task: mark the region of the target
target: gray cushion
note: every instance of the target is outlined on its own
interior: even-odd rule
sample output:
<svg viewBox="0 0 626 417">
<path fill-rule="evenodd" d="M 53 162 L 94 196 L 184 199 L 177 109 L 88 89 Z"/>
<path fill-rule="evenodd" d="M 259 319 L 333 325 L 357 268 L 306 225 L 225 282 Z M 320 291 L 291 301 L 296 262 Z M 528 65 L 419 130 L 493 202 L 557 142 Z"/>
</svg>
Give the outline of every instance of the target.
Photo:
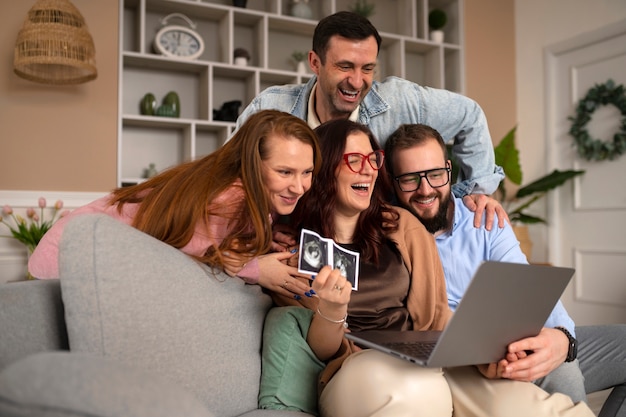
<svg viewBox="0 0 626 417">
<path fill-rule="evenodd" d="M 256 409 L 260 375 L 260 354 L 263 319 L 272 302 L 257 285 L 245 285 L 241 279 L 221 274 L 213 275 L 208 268 L 201 266 L 183 253 L 133 228 L 103 215 L 84 215 L 76 218 L 67 224 L 61 243 L 60 256 L 60 276 L 71 350 L 107 356 L 169 378 L 194 392 L 212 411 L 221 416 L 233 416 Z"/>
<path fill-rule="evenodd" d="M 253 410 L 245 413 L 237 417 L 314 417 L 313 415 L 302 412 L 296 411 L 280 410 L 276 410 L 256 409 L 258 410 Z"/>
<path fill-rule="evenodd" d="M 0 369 L 12 362 L 27 355 L 48 350 L 55 350 L 68 349 L 67 334 L 63 316 L 64 312 L 61 297 L 60 285 L 58 280 L 51 280 L 41 281 L 33 280 L 0 284 Z"/>
<path fill-rule="evenodd" d="M 33 355 L 11 364 L 0 373 L 0 415 L 4 417 L 23 417 L 28 416 L 47 417 L 74 416 L 97 417 L 170 417 L 174 416 L 197 417 L 209 417 L 213 416 L 200 401 L 189 392 L 168 381 L 151 374 L 130 367 L 126 367 L 108 359 L 92 355 L 66 352 L 47 352 Z"/>
</svg>

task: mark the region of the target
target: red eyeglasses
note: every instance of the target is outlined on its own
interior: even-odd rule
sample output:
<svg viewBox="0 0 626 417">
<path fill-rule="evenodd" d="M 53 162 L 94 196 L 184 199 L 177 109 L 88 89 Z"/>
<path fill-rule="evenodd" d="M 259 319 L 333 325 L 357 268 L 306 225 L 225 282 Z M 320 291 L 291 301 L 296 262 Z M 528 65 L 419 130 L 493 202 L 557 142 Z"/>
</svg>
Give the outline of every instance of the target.
<svg viewBox="0 0 626 417">
<path fill-rule="evenodd" d="M 346 164 L 352 172 L 359 173 L 363 169 L 366 159 L 374 170 L 378 170 L 383 167 L 384 157 L 384 150 L 377 150 L 367 155 L 364 155 L 360 153 L 347 153 L 342 156 Z"/>
</svg>

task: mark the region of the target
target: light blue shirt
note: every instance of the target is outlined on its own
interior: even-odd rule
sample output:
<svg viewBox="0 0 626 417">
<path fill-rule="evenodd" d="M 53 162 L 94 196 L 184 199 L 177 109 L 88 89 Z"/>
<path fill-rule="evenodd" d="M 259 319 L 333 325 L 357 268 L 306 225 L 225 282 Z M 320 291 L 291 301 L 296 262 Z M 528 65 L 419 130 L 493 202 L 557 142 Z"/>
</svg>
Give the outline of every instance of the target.
<svg viewBox="0 0 626 417">
<path fill-rule="evenodd" d="M 458 305 L 470 282 L 475 272 L 483 261 L 498 261 L 528 264 L 527 260 L 520 248 L 519 243 L 510 225 L 506 223 L 504 228 L 497 227 L 497 220 L 494 220 L 494 226 L 490 232 L 484 226 L 484 215 L 483 224 L 480 228 L 473 227 L 474 215 L 463 203 L 462 199 L 456 198 L 454 201 L 455 209 L 452 229 L 443 233 L 436 237 L 436 242 L 444 271 L 447 289 L 449 306 L 454 311 Z M 561 302 L 559 301 L 546 322 L 545 327 L 563 326 L 574 336 L 574 322 L 569 316 Z"/>
<path fill-rule="evenodd" d="M 397 77 L 389 77 L 382 82 L 374 81 L 370 90 L 359 107 L 358 122 L 368 126 L 383 146 L 387 139 L 401 124 L 411 124 L 420 123 L 436 128 L 445 140 L 454 139 L 453 151 L 457 157 L 459 168 L 458 182 L 452 187 L 455 195 L 461 197 L 468 194 L 481 193 L 488 195 L 494 193 L 504 176 L 502 168 L 495 165 L 495 160 L 492 143 L 484 113 L 478 104 L 467 97 L 446 90 L 425 87 Z M 284 111 L 307 121 L 309 97 L 316 82 L 315 76 L 305 84 L 273 86 L 266 89 L 256 96 L 237 119 L 237 130 L 249 116 L 263 109 L 274 109 Z"/>
</svg>

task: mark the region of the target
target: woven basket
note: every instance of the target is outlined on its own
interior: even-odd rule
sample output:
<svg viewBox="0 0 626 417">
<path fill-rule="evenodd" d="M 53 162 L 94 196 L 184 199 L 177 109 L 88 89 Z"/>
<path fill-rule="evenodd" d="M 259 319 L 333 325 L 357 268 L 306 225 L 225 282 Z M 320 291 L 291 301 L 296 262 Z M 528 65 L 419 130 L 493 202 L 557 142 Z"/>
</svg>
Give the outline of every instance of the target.
<svg viewBox="0 0 626 417">
<path fill-rule="evenodd" d="M 19 76 L 28 80 L 42 83 L 59 85 L 83 83 L 97 78 L 97 71 L 95 63 L 95 49 L 94 44 L 83 17 L 73 4 L 68 0 L 38 0 L 28 13 L 17 39 L 14 52 L 14 72 Z"/>
</svg>

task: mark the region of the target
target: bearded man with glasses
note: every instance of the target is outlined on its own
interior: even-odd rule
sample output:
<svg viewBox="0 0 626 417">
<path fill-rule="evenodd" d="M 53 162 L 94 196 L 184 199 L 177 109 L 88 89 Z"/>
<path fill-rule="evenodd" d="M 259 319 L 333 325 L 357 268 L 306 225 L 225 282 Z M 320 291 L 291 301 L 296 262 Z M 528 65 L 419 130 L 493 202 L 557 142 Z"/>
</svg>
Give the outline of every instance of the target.
<svg viewBox="0 0 626 417">
<path fill-rule="evenodd" d="M 435 237 L 445 276 L 449 306 L 454 312 L 479 265 L 484 261 L 528 263 L 509 224 L 502 228 L 475 228 L 473 224 L 474 215 L 462 204 L 462 200 L 452 195 L 450 180 L 451 162 L 446 158 L 447 151 L 441 135 L 434 128 L 419 124 L 401 125 L 388 139 L 385 145 L 386 167 L 393 179 L 398 202 L 416 216 Z M 603 417 L 626 417 L 626 325 L 576 326 L 559 300 L 540 334 L 510 343 L 506 357 L 499 362 L 478 367 L 487 378 L 503 378 L 533 382 L 549 393 L 557 392 L 569 395 L 574 402 L 586 401 L 586 394 L 614 388 L 598 416 Z M 524 314 L 513 310 L 510 314 Z"/>
<path fill-rule="evenodd" d="M 421 221 L 429 232 L 434 234 L 438 231 L 443 230 L 447 227 L 448 223 L 447 215 L 451 202 L 452 195 L 450 191 L 450 187 L 446 187 L 441 194 L 434 190 L 445 186 L 449 184 L 451 170 L 450 163 L 446 162 L 445 167 L 429 169 L 421 172 L 409 172 L 401 175 L 394 178 L 397 187 L 404 197 L 411 195 L 414 197 L 420 194 L 415 192 L 419 190 L 423 179 L 425 179 L 428 185 L 437 195 L 439 202 L 437 210 L 429 215 L 427 214 L 421 215 L 419 210 L 411 210 L 416 217 Z M 433 201 L 431 197 L 426 200 L 422 199 L 422 203 L 415 199 L 415 205 L 423 205 L 424 201 L 428 203 Z"/>
</svg>

